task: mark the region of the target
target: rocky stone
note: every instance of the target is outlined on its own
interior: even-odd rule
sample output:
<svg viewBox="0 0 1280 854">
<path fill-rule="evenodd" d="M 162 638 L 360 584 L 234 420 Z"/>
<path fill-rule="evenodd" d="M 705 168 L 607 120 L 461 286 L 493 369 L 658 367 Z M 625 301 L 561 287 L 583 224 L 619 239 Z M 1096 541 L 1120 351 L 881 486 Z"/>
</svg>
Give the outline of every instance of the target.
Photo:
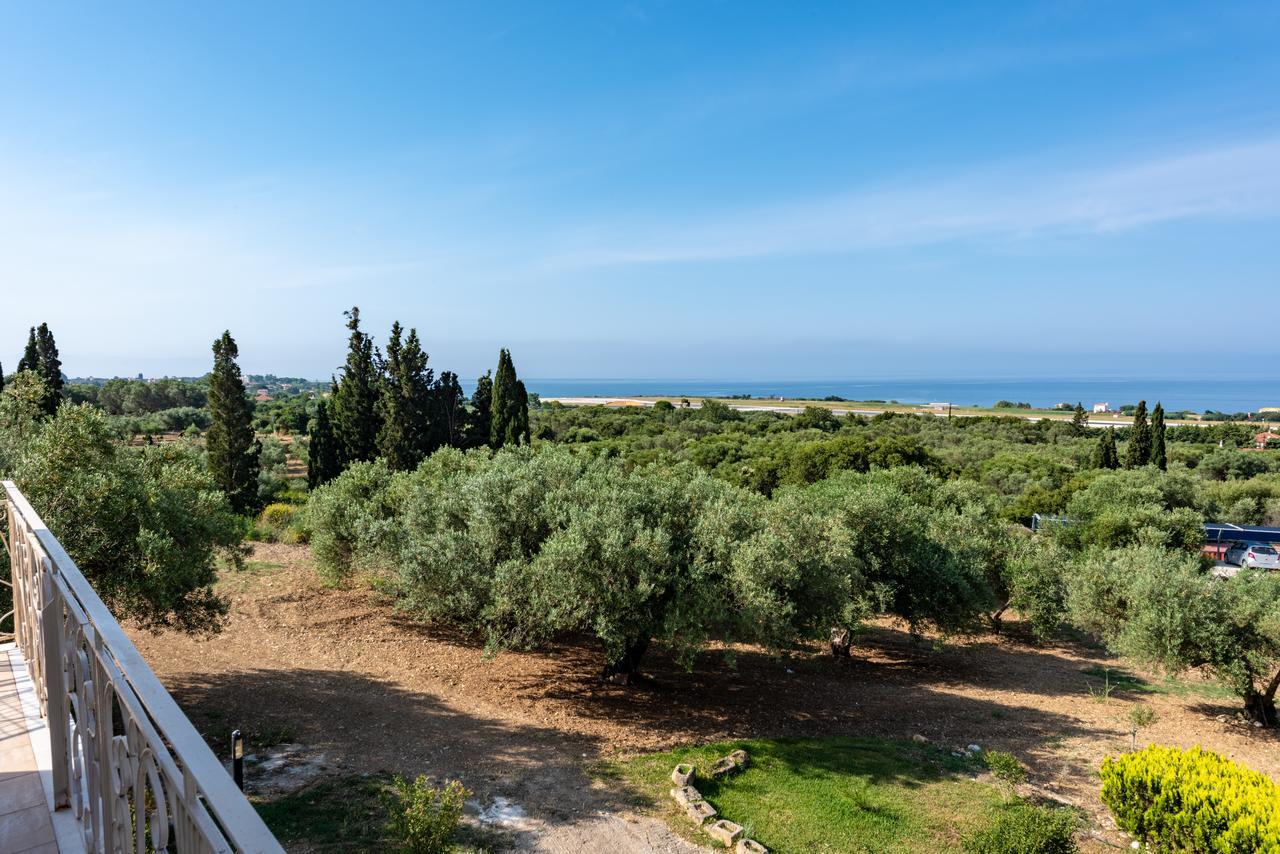
<svg viewBox="0 0 1280 854">
<path fill-rule="evenodd" d="M 683 806 L 687 805 L 704 799 L 697 789 L 691 786 L 683 786 L 669 790 L 670 794 L 673 799 Z"/>
<path fill-rule="evenodd" d="M 972 754 L 978 754 L 982 752 L 982 748 L 976 744 L 971 744 L 967 746 L 967 751 Z"/>
<path fill-rule="evenodd" d="M 929 739 L 921 734 L 917 733 L 912 735 L 912 741 L 918 744 L 924 745 L 929 743 Z"/>
<path fill-rule="evenodd" d="M 713 764 L 709 770 L 711 778 L 719 778 L 727 775 L 739 769 L 738 765 L 731 757 L 724 757 Z"/>
<path fill-rule="evenodd" d="M 743 836 L 743 826 L 725 819 L 721 819 L 704 827 L 705 832 L 721 843 L 726 847 L 731 847 Z"/>
<path fill-rule="evenodd" d="M 768 854 L 768 849 L 757 841 L 743 838 L 738 840 L 735 850 L 735 854 Z"/>
<path fill-rule="evenodd" d="M 745 750 L 737 749 L 738 750 L 731 751 L 727 758 L 731 759 L 740 768 L 745 768 L 748 763 L 748 755 Z"/>
<path fill-rule="evenodd" d="M 697 825 L 703 825 L 707 820 L 714 819 L 718 814 L 717 810 L 709 803 L 703 799 L 685 804 L 685 811 L 687 816 Z"/>
<path fill-rule="evenodd" d="M 677 787 L 684 787 L 689 785 L 693 779 L 695 774 L 694 766 L 690 764 L 678 764 L 672 772 L 671 778 Z"/>
</svg>

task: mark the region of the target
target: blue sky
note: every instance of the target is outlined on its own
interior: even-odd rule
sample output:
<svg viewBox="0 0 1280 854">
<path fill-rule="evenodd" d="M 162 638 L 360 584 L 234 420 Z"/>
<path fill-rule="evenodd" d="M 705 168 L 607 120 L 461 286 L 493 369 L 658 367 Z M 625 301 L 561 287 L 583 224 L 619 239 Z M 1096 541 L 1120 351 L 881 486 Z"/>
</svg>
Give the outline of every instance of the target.
<svg viewBox="0 0 1280 854">
<path fill-rule="evenodd" d="M 0 10 L 0 360 L 11 369 L 31 323 L 51 323 L 71 374 L 202 373 L 223 327 L 238 337 L 245 370 L 326 377 L 343 359 L 342 310 L 356 303 L 379 338 L 394 318 L 420 329 L 435 364 L 473 377 L 510 345 L 521 373 L 533 377 L 855 378 L 859 377 L 1273 374 L 1280 316 L 1280 7 L 1275 3 L 524 3 L 4 4 Z"/>
</svg>

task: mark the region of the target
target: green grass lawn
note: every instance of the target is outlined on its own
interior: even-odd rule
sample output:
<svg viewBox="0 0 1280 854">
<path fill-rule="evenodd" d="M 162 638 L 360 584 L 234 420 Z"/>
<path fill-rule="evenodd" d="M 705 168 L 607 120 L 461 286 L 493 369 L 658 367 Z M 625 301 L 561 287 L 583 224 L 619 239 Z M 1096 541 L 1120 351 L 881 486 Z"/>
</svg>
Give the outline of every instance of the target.
<svg viewBox="0 0 1280 854">
<path fill-rule="evenodd" d="M 669 798 L 670 774 L 677 762 L 693 763 L 698 773 L 694 784 L 722 816 L 745 826 L 751 836 L 778 854 L 832 852 L 930 852 L 958 850 L 965 835 L 987 824 L 1005 799 L 995 786 L 971 780 L 981 765 L 927 745 L 860 738 L 760 739 L 729 742 L 637 757 L 615 763 L 610 769 L 661 810 L 678 832 L 707 843 Z M 738 748 L 748 751 L 751 760 L 746 770 L 724 781 L 709 781 L 704 772 L 715 760 Z"/>
<path fill-rule="evenodd" d="M 1171 675 L 1155 679 L 1146 679 L 1123 668 L 1094 665 L 1083 670 L 1090 695 L 1100 699 L 1115 697 L 1132 700 L 1136 695 L 1164 695 L 1181 697 L 1192 696 L 1221 701 L 1235 701 L 1239 698 L 1230 687 L 1219 682 L 1197 680 Z"/>
</svg>

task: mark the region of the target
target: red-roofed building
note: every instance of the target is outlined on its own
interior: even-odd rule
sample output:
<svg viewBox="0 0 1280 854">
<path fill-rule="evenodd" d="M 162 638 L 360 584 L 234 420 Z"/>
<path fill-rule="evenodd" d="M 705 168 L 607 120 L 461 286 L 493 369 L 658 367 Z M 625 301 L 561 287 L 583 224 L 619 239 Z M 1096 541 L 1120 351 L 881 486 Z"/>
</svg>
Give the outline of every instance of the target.
<svg viewBox="0 0 1280 854">
<path fill-rule="evenodd" d="M 1268 431 L 1259 433 L 1255 435 L 1255 447 L 1259 450 L 1266 449 L 1269 443 L 1280 443 L 1280 434 Z"/>
</svg>

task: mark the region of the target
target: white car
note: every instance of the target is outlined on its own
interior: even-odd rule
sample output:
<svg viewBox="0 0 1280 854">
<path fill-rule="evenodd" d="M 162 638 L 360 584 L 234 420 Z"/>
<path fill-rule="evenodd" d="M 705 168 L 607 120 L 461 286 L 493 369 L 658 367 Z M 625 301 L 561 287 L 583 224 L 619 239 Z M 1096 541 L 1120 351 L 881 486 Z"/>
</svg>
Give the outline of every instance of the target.
<svg viewBox="0 0 1280 854">
<path fill-rule="evenodd" d="M 1275 548 L 1269 545 L 1255 544 L 1244 544 L 1231 548 L 1227 554 L 1227 562 L 1235 563 L 1244 568 L 1280 569 L 1280 555 Z"/>
</svg>

